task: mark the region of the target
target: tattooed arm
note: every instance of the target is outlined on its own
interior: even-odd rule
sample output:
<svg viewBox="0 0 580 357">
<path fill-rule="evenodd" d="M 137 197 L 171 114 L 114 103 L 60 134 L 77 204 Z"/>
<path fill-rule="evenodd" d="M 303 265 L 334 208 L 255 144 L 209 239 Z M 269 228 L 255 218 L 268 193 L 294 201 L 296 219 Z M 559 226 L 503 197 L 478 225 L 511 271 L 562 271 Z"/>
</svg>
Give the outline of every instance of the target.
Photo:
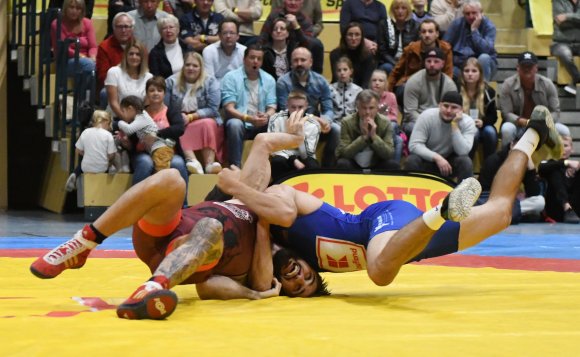
<svg viewBox="0 0 580 357">
<path fill-rule="evenodd" d="M 225 276 L 213 275 L 208 280 L 203 283 L 196 284 L 197 293 L 202 300 L 213 299 L 227 300 L 232 299 L 248 299 L 255 300 L 278 296 L 282 285 L 276 281 L 276 285 L 268 290 L 264 291 L 257 291 L 247 288 L 231 278 Z"/>
</svg>

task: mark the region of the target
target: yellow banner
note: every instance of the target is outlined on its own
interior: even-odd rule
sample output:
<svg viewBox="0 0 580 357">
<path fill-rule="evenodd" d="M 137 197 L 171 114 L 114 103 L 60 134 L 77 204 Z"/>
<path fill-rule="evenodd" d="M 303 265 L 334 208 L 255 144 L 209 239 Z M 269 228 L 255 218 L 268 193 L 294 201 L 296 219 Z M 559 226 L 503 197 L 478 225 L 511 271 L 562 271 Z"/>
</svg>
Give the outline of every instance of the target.
<svg viewBox="0 0 580 357">
<path fill-rule="evenodd" d="M 303 192 L 307 192 L 340 209 L 352 213 L 359 213 L 373 203 L 388 200 L 404 200 L 413 204 L 421 210 L 425 211 L 439 204 L 452 189 L 450 184 L 434 176 L 418 174 L 401 175 L 358 174 L 324 173 L 297 176 L 287 179 L 283 183 Z"/>
</svg>

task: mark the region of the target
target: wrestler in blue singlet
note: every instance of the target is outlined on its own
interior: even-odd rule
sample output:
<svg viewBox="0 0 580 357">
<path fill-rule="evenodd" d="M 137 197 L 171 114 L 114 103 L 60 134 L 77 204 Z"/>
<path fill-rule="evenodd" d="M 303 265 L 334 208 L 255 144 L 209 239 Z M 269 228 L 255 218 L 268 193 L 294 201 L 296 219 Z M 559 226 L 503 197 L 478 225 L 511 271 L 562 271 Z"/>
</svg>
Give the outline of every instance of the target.
<svg viewBox="0 0 580 357">
<path fill-rule="evenodd" d="M 343 272 L 366 269 L 366 248 L 370 240 L 378 234 L 388 231 L 398 230 L 423 214 L 420 210 L 406 201 L 394 200 L 376 203 L 370 206 L 358 215 L 347 213 L 326 203 L 317 210 L 307 215 L 297 217 L 293 225 L 287 229 L 276 227 L 273 231 L 274 235 L 278 235 L 277 230 L 287 231 L 283 241 L 283 245 L 293 250 L 313 268 L 318 271 L 324 271 Z M 458 246 L 459 223 L 448 220 L 434 236 L 426 248 L 411 261 L 457 252 Z"/>
</svg>

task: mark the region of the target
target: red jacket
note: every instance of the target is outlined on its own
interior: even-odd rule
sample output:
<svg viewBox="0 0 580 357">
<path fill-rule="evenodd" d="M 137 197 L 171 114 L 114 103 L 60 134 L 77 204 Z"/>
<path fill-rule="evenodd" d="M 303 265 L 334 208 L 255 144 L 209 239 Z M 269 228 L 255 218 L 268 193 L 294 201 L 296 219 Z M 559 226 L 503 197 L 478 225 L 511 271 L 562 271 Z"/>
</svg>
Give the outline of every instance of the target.
<svg viewBox="0 0 580 357">
<path fill-rule="evenodd" d="M 124 49 L 113 35 L 102 41 L 98 47 L 96 62 L 97 90 L 99 91 L 103 88 L 107 73 L 110 68 L 120 64 L 124 53 Z"/>
<path fill-rule="evenodd" d="M 424 68 L 424 64 L 421 55 L 423 50 L 421 41 L 420 40 L 409 43 L 409 45 L 405 47 L 401 56 L 388 78 L 388 90 L 393 91 L 396 86 L 399 86 L 405 83 L 411 75 Z M 450 44 L 442 40 L 436 40 L 436 46 L 440 48 L 446 57 L 443 72 L 453 79 L 453 57 L 452 48 Z"/>
</svg>

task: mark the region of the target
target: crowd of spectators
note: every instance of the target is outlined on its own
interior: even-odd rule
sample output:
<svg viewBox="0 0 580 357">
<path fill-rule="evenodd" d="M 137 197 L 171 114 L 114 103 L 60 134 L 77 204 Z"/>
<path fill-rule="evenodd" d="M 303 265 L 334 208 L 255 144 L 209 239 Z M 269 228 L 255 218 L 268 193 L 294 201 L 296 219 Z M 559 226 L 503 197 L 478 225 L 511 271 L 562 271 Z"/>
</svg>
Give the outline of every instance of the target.
<svg viewBox="0 0 580 357">
<path fill-rule="evenodd" d="M 216 174 L 227 164 L 243 165 L 243 143 L 261 132 L 283 130 L 285 121 L 294 110 L 305 109 L 308 118 L 305 144 L 293 151 L 276 152 L 272 158 L 273 176 L 278 178 L 293 171 L 317 167 L 347 169 L 402 169 L 426 171 L 457 181 L 474 175 L 473 160 L 480 142 L 484 160 L 506 150 L 526 125 L 535 105 L 546 105 L 557 121 L 560 108 L 557 89 L 551 80 L 538 73 L 538 58 L 529 51 L 520 54 L 514 75 L 506 80 L 498 94 L 490 84 L 497 70 L 496 31 L 494 23 L 485 15 L 480 0 L 432 0 L 393 0 L 388 9 L 378 0 L 345 0 L 340 12 L 340 39 L 338 47 L 329 51 L 332 78 L 330 82 L 322 75 L 325 49 L 319 35 L 325 30 L 319 0 L 275 0 L 259 34 L 254 30 L 254 22 L 263 15 L 261 0 L 165 0 L 140 0 L 136 3 L 118 0 L 109 2 L 108 36 L 98 46 L 91 20 L 87 18 L 84 0 L 64 0 L 61 39 L 78 37 L 81 41 L 81 69 L 96 72 L 100 106 L 111 114 L 116 145 L 129 151 L 135 183 L 160 169 L 152 157 L 151 145 L 170 147 L 174 154 L 167 165 L 178 169 L 186 179 L 188 174 Z M 578 52 L 578 6 L 569 9 L 569 1 L 554 1 L 554 44 L 550 50 L 564 62 L 572 77 L 569 92 L 580 79 L 571 57 Z M 124 123 L 133 120 L 121 103 L 128 97 L 141 98 L 145 108 L 136 117 L 152 118 L 157 130 L 147 134 L 155 139 L 136 138 Z M 561 182 L 553 172 L 575 173 L 579 166 L 571 162 L 569 155 L 552 159 L 567 163 L 556 170 L 546 163 L 543 172 L 552 182 Z M 571 209 L 580 210 L 574 197 L 562 203 L 557 219 L 572 221 Z M 566 138 L 550 137 L 550 146 L 566 148 Z M 324 144 L 321 157 L 316 157 L 317 148 Z M 56 41 L 56 27 L 53 23 L 53 45 Z M 504 147 L 498 151 L 499 138 Z"/>
</svg>

